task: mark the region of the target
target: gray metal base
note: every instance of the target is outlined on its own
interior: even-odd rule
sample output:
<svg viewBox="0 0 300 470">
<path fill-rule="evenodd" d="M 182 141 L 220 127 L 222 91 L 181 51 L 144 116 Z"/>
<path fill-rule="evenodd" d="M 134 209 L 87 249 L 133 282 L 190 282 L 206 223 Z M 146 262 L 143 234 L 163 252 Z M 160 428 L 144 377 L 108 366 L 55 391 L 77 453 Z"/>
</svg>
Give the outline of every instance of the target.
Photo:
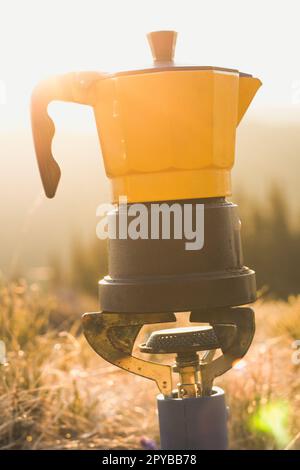
<svg viewBox="0 0 300 470">
<path fill-rule="evenodd" d="M 225 400 L 225 393 L 220 387 L 213 387 L 213 394 L 209 396 L 193 398 L 166 398 L 161 394 L 157 396 L 157 400 L 159 420 L 161 445 L 161 449 L 166 450 L 226 450 L 228 446 L 227 425 L 228 413 Z"/>
<path fill-rule="evenodd" d="M 171 238 L 167 239 L 162 238 L 161 227 L 158 240 L 151 238 L 151 202 L 146 203 L 149 216 L 148 225 L 149 231 L 147 239 L 122 239 L 118 237 L 109 239 L 108 249 L 109 263 L 109 273 L 99 284 L 100 309 L 105 312 L 138 313 L 181 312 L 231 306 L 239 306 L 253 302 L 256 298 L 255 272 L 243 265 L 239 218 L 237 206 L 220 197 L 188 200 L 159 201 L 170 208 L 175 204 L 180 205 L 183 211 L 186 204 L 191 204 L 193 219 L 195 221 L 197 204 L 204 204 L 204 247 L 200 250 L 186 250 L 186 237 L 180 239 L 174 238 L 173 219 L 171 216 Z M 122 205 L 109 213 L 108 218 L 119 227 Z M 128 216 L 127 220 L 128 226 L 135 216 Z"/>
</svg>

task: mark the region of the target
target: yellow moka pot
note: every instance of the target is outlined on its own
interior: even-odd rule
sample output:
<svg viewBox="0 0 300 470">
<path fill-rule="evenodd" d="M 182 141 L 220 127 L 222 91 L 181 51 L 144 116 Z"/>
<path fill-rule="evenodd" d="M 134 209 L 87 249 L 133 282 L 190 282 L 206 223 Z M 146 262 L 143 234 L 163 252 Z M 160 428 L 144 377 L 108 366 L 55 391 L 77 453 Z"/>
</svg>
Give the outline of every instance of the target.
<svg viewBox="0 0 300 470">
<path fill-rule="evenodd" d="M 126 195 L 129 202 L 171 200 L 226 196 L 231 193 L 230 172 L 234 162 L 236 128 L 261 84 L 258 79 L 235 70 L 216 67 L 194 66 L 180 66 L 173 62 L 176 39 L 176 33 L 172 31 L 161 31 L 148 34 L 154 60 L 153 66 L 145 69 L 108 74 L 95 72 L 72 73 L 43 81 L 36 88 L 32 97 L 32 123 L 35 146 L 42 180 L 48 197 L 54 197 L 60 176 L 60 170 L 51 153 L 51 142 L 55 129 L 47 113 L 47 106 L 52 100 L 70 101 L 93 106 L 106 172 L 112 183 L 112 199 L 117 203 L 119 195 Z"/>
</svg>

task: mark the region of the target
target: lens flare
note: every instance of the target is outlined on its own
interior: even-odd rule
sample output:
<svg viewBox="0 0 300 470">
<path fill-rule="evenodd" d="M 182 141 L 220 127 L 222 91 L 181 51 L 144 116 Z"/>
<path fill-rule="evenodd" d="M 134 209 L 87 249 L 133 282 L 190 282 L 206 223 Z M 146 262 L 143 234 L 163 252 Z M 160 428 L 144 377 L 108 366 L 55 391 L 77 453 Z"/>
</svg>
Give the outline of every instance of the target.
<svg viewBox="0 0 300 470">
<path fill-rule="evenodd" d="M 265 405 L 260 405 L 258 409 L 250 419 L 249 425 L 252 432 L 259 433 L 273 437 L 276 443 L 276 446 L 280 448 L 284 448 L 290 440 L 291 438 L 288 431 L 288 424 L 290 411 L 288 403 L 284 401 L 279 400 L 266 403 Z"/>
</svg>

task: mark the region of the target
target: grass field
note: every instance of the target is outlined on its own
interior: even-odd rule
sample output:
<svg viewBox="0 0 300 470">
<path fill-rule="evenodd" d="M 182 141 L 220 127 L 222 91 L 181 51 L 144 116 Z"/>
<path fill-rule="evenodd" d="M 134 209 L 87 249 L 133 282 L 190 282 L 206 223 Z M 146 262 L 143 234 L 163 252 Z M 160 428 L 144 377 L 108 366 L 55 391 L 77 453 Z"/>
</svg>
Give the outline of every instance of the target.
<svg viewBox="0 0 300 470">
<path fill-rule="evenodd" d="M 150 448 L 159 443 L 155 398 L 157 391 L 153 383 L 139 377 L 123 372 L 101 360 L 88 346 L 81 332 L 80 312 L 97 309 L 96 300 L 86 297 L 76 297 L 70 292 L 46 293 L 37 284 L 27 285 L 24 280 L 14 284 L 2 284 L 0 295 L 0 323 L 1 339 L 6 345 L 6 355 L 2 347 L 0 371 L 0 449 L 63 449 L 68 448 L 128 449 Z M 234 449 L 278 449 L 298 447 L 297 435 L 300 430 L 300 366 L 293 364 L 292 353 L 296 359 L 297 351 L 292 348 L 293 341 L 300 339 L 300 297 L 294 297 L 285 302 L 259 300 L 255 306 L 257 322 L 257 330 L 255 340 L 247 356 L 222 378 L 217 383 L 225 389 L 230 409 L 229 427 L 230 431 L 230 447 Z"/>
</svg>

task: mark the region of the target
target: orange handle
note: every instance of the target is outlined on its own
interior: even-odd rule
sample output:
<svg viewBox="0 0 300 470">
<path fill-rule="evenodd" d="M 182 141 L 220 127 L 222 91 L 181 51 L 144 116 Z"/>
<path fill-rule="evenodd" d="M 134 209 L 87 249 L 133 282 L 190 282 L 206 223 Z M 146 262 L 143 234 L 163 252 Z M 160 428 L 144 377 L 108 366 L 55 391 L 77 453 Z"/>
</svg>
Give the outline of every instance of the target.
<svg viewBox="0 0 300 470">
<path fill-rule="evenodd" d="M 44 189 L 47 197 L 53 198 L 56 192 L 59 182 L 61 174 L 60 168 L 52 154 L 52 142 L 55 131 L 54 123 L 47 113 L 47 108 L 50 102 L 55 100 L 62 101 L 74 102 L 93 106 L 93 85 L 97 80 L 105 78 L 105 75 L 97 72 L 81 72 L 79 73 L 71 73 L 61 76 L 49 78 L 39 83 L 33 92 L 31 102 L 31 119 L 34 145 L 40 173 Z"/>
</svg>

